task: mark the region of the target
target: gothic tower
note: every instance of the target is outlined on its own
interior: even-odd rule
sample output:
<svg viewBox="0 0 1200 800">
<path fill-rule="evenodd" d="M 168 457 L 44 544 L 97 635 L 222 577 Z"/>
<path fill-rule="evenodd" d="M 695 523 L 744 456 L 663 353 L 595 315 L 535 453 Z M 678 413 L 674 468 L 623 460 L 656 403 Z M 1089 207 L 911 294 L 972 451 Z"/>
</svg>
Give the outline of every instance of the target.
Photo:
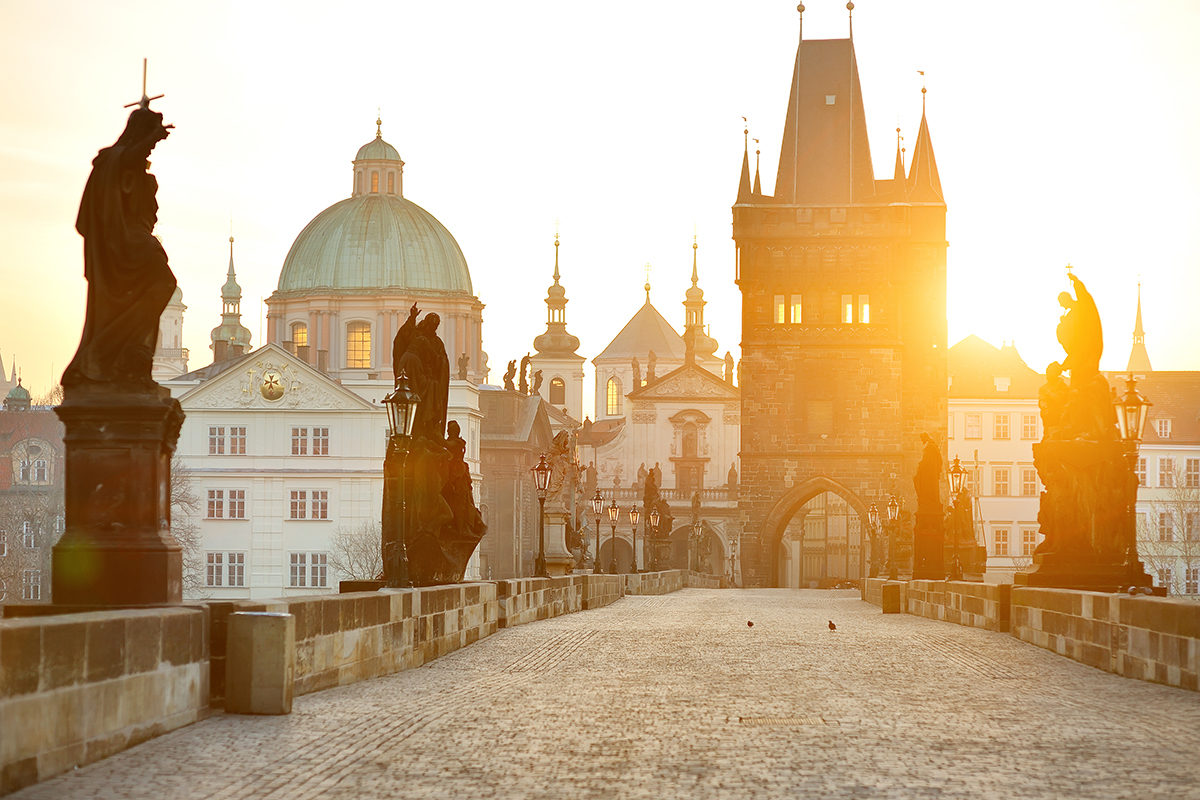
<svg viewBox="0 0 1200 800">
<path fill-rule="evenodd" d="M 921 451 L 920 432 L 929 432 L 944 454 L 946 438 L 946 210 L 924 109 L 908 175 L 900 165 L 893 179 L 875 180 L 852 39 L 802 41 L 796 55 L 774 196 L 766 196 L 751 186 L 746 148 L 733 216 L 737 279 L 742 295 L 741 487 L 739 504 L 743 527 L 743 570 L 747 585 L 775 585 L 779 580 L 780 541 L 789 522 L 808 500 L 828 491 L 842 498 L 866 532 L 866 511 L 873 501 L 883 510 L 890 492 L 899 496 L 906 511 L 916 510 L 912 479 Z"/>
<path fill-rule="evenodd" d="M 582 420 L 583 370 L 584 357 L 576 353 L 581 341 L 566 330 L 565 308 L 568 301 L 564 287 L 560 283 L 559 260 L 559 236 L 555 234 L 555 259 L 552 285 L 547 289 L 547 330 L 535 338 L 533 343 L 537 353 L 533 360 L 533 369 L 542 371 L 542 383 L 538 392 L 547 402 L 559 409 L 563 409 L 576 420 Z"/>
</svg>

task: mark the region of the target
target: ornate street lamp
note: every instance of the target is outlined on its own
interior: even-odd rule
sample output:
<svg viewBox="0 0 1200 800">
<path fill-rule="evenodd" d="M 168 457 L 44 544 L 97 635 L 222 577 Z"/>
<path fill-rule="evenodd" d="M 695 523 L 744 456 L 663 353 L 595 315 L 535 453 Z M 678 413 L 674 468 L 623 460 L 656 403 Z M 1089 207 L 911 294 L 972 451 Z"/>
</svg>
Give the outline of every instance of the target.
<svg viewBox="0 0 1200 800">
<path fill-rule="evenodd" d="M 552 471 L 552 467 L 546 460 L 545 453 L 540 458 L 539 463 L 530 470 L 534 473 L 535 482 L 539 503 L 539 553 L 535 563 L 535 576 L 540 577 L 549 577 L 545 562 L 544 521 L 544 509 L 547 492 Z"/>
<path fill-rule="evenodd" d="M 653 531 L 653 537 L 654 543 L 651 549 L 650 568 L 655 571 L 658 569 L 659 531 L 660 514 L 657 508 L 652 508 L 648 516 L 648 522 L 649 526 Z M 643 549 L 645 546 L 645 538 L 643 544 Z"/>
<path fill-rule="evenodd" d="M 870 577 L 877 577 L 879 568 L 882 563 L 882 554 L 880 553 L 882 542 L 879 523 L 879 510 L 876 503 L 871 503 L 867 510 L 867 514 L 872 552 L 871 561 Z"/>
<path fill-rule="evenodd" d="M 699 520 L 693 521 L 692 540 L 692 548 L 694 555 L 695 571 L 700 573 L 700 548 L 701 538 L 703 534 L 703 524 Z"/>
<path fill-rule="evenodd" d="M 898 567 L 896 563 L 896 530 L 900 507 L 899 499 L 894 495 L 890 495 L 886 506 L 888 538 L 888 546 L 889 580 L 896 580 L 898 576 Z"/>
<path fill-rule="evenodd" d="M 1123 441 L 1133 444 L 1136 452 L 1137 444 L 1141 441 L 1148 416 L 1149 407 L 1153 404 L 1136 391 L 1136 381 L 1131 373 L 1127 380 L 1127 387 L 1125 395 L 1117 399 L 1115 403 L 1117 419 L 1121 437 Z"/>
<path fill-rule="evenodd" d="M 873 529 L 879 524 L 879 511 L 877 506 L 875 503 L 871 503 L 868 509 L 868 520 Z"/>
<path fill-rule="evenodd" d="M 962 466 L 957 455 L 948 471 L 951 488 L 951 492 L 956 503 L 964 488 L 967 469 Z"/>
<path fill-rule="evenodd" d="M 595 518 L 596 547 L 593 564 L 593 574 L 598 574 L 602 573 L 600 558 L 600 528 L 601 516 L 603 509 L 603 498 L 598 488 L 597 488 L 594 495 L 589 501 Z"/>
<path fill-rule="evenodd" d="M 639 571 L 637 561 L 637 527 L 640 515 L 639 509 L 636 504 L 631 506 L 628 512 L 632 530 L 633 556 L 633 564 L 631 572 L 636 575 Z"/>
<path fill-rule="evenodd" d="M 896 521 L 898 517 L 900 505 L 898 499 L 895 495 L 891 495 L 886 506 L 888 521 Z"/>
<path fill-rule="evenodd" d="M 615 534 L 616 524 L 619 517 L 619 509 L 615 501 L 615 495 L 607 509 L 608 514 L 611 526 L 610 545 L 610 574 L 618 574 L 615 552 Z"/>
<path fill-rule="evenodd" d="M 969 504 L 965 487 L 965 480 L 968 470 L 961 465 L 960 458 L 956 456 L 948 471 L 953 504 L 951 515 L 951 533 L 953 540 L 953 560 L 948 577 L 951 580 L 962 580 L 962 567 L 959 552 L 960 541 L 963 537 L 962 527 L 969 524 Z"/>
<path fill-rule="evenodd" d="M 405 587 L 411 585 L 408 573 L 406 542 L 405 463 L 416 415 L 421 401 L 419 394 L 413 388 L 406 373 L 403 369 L 395 381 L 394 389 L 382 401 L 388 415 L 389 431 L 389 454 L 398 454 L 398 469 L 389 469 L 388 459 L 385 455 L 385 475 L 388 479 L 385 485 L 383 552 L 386 584 L 390 587 Z M 389 485 L 394 481 L 395 491 L 388 491 Z"/>
</svg>

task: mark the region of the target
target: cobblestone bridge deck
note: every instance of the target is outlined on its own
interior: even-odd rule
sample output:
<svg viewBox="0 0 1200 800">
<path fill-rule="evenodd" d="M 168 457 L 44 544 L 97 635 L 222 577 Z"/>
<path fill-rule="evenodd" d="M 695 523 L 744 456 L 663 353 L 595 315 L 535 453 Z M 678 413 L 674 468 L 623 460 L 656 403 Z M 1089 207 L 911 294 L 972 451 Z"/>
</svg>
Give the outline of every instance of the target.
<svg viewBox="0 0 1200 800">
<path fill-rule="evenodd" d="M 691 589 L 660 597 L 626 597 L 611 606 L 506 630 L 416 670 L 298 698 L 290 717 L 217 716 L 11 796 L 17 798 L 281 798 L 450 797 L 529 798 L 798 797 L 1140 797 L 1200 798 L 1200 694 L 1109 675 L 999 634 L 903 615 L 884 615 L 849 592 Z"/>
</svg>

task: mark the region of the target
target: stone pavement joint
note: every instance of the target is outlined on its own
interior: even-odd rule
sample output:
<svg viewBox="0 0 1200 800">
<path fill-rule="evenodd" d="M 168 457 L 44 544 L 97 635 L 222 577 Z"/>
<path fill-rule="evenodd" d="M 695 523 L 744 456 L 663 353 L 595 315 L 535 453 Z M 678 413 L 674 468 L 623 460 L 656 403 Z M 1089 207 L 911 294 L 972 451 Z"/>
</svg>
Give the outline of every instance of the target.
<svg viewBox="0 0 1200 800">
<path fill-rule="evenodd" d="M 1133 797 L 1200 798 L 1200 694 L 1122 678 L 1068 660 L 1000 634 L 904 615 L 884 615 L 849 591 L 689 589 L 662 597 L 626 597 L 611 606 L 511 628 L 414 670 L 297 698 L 290 717 L 246 717 L 221 714 L 11 796 L 21 800 L 75 798 L 110 800 L 213 798 L 344 799 L 370 797 L 606 798 Z"/>
</svg>

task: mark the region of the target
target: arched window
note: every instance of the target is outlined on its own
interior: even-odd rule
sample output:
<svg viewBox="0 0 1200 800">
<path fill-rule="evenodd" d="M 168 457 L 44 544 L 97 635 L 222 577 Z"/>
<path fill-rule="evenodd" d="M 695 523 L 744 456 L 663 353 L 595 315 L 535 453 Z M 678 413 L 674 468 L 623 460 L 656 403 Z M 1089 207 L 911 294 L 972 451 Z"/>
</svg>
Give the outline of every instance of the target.
<svg viewBox="0 0 1200 800">
<path fill-rule="evenodd" d="M 559 377 L 555 377 L 550 381 L 549 388 L 549 404 L 556 406 L 561 406 L 565 404 L 565 381 Z"/>
<path fill-rule="evenodd" d="M 688 423 L 683 427 L 682 438 L 682 445 L 683 457 L 688 458 L 695 458 L 698 453 L 698 433 L 696 423 Z"/>
<path fill-rule="evenodd" d="M 352 322 L 347 327 L 346 352 L 346 367 L 352 369 L 365 369 L 371 367 L 371 329 L 369 324 L 365 322 Z"/>
<path fill-rule="evenodd" d="M 611 377 L 607 383 L 606 411 L 606 415 L 611 416 L 619 415 L 621 412 L 621 398 L 622 398 L 620 381 L 615 377 Z"/>
<path fill-rule="evenodd" d="M 387 192 L 390 194 L 394 194 L 395 190 L 395 172 L 389 172 L 387 178 Z"/>
<path fill-rule="evenodd" d="M 296 348 L 308 346 L 307 324 L 301 322 L 295 322 L 290 325 L 291 335 L 291 340 Z"/>
<path fill-rule="evenodd" d="M 373 171 L 371 174 L 371 192 L 376 194 L 379 190 L 379 175 L 377 171 Z"/>
</svg>

